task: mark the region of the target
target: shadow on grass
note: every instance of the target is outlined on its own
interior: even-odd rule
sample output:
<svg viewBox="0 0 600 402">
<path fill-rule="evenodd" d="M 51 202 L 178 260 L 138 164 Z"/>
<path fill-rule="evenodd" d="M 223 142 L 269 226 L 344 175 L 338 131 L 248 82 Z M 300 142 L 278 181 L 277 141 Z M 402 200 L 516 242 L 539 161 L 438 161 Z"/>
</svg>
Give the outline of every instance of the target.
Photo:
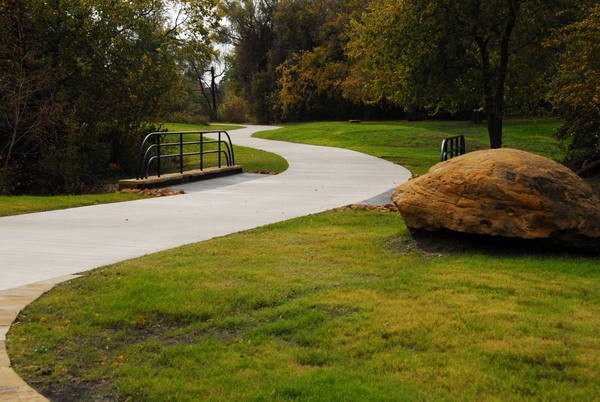
<svg viewBox="0 0 600 402">
<path fill-rule="evenodd" d="M 549 257 L 600 257 L 600 251 L 589 244 L 586 239 L 575 239 L 575 245 L 569 245 L 553 240 L 509 238 L 505 237 L 477 235 L 450 231 L 442 232 L 414 231 L 410 233 L 388 240 L 388 248 L 397 252 L 404 253 L 412 251 L 419 251 L 427 256 L 437 256 L 473 253 L 483 254 L 496 257 L 542 256 Z"/>
</svg>

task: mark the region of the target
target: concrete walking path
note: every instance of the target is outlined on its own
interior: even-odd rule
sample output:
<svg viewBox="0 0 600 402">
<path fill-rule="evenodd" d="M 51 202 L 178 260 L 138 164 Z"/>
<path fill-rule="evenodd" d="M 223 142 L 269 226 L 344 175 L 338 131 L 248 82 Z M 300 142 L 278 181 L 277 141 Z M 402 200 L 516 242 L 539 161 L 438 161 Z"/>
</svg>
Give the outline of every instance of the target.
<svg viewBox="0 0 600 402">
<path fill-rule="evenodd" d="M 8 360 L 3 354 L 5 333 L 19 310 L 36 297 L 20 297 L 26 303 L 19 307 L 13 303 L 8 307 L 6 297 L 15 297 L 16 288 L 23 287 L 25 295 L 37 286 L 39 295 L 54 284 L 70 278 L 75 274 L 101 266 L 159 251 L 325 210 L 370 199 L 384 193 L 409 179 L 411 173 L 403 167 L 374 157 L 348 150 L 251 138 L 253 132 L 275 129 L 271 126 L 249 126 L 230 132 L 233 144 L 266 150 L 280 155 L 289 161 L 290 168 L 279 175 L 267 176 L 244 175 L 237 178 L 225 178 L 182 185 L 188 194 L 183 195 L 85 207 L 0 218 L 0 400 L 12 392 L 11 400 L 40 400 L 36 399 L 16 399 L 14 390 L 19 387 L 5 380 Z"/>
</svg>

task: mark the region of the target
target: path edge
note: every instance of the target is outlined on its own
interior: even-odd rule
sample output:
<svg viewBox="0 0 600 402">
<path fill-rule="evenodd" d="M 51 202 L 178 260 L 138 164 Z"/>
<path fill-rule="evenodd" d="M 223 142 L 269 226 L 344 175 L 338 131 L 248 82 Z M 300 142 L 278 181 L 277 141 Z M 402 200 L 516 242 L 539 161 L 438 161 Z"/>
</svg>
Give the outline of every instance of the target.
<svg viewBox="0 0 600 402">
<path fill-rule="evenodd" d="M 10 328 L 17 318 L 20 312 L 37 299 L 57 285 L 75 279 L 82 275 L 67 275 L 14 288 L 0 291 L 0 401 L 23 402 L 21 401 L 34 402 L 49 401 L 29 385 L 13 370 L 8 353 L 6 342 L 6 336 Z"/>
</svg>

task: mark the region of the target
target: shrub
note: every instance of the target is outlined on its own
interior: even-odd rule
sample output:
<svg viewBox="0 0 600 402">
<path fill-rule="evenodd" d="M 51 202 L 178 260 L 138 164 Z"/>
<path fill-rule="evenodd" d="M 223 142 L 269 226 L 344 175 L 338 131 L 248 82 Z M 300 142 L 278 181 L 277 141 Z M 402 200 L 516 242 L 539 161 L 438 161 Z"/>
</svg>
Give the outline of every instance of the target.
<svg viewBox="0 0 600 402">
<path fill-rule="evenodd" d="M 248 106 L 244 100 L 240 97 L 236 95 L 229 95 L 225 100 L 220 106 L 219 110 L 219 114 L 220 120 L 228 122 L 237 123 L 243 123 L 249 121 L 249 111 Z"/>
</svg>

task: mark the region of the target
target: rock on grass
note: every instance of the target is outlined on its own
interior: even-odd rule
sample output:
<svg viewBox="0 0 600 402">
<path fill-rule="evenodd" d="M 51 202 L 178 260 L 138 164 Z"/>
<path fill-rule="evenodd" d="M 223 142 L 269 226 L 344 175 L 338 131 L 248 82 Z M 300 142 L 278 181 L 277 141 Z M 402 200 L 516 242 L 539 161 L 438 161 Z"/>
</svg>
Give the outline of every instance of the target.
<svg viewBox="0 0 600 402">
<path fill-rule="evenodd" d="M 447 231 L 513 238 L 547 240 L 551 243 L 573 248 L 594 251 L 600 250 L 600 199 L 590 186 L 568 168 L 547 158 L 514 149 L 496 149 L 473 152 L 435 165 L 424 175 L 409 181 L 398 187 L 392 197 L 410 230 Z"/>
</svg>

